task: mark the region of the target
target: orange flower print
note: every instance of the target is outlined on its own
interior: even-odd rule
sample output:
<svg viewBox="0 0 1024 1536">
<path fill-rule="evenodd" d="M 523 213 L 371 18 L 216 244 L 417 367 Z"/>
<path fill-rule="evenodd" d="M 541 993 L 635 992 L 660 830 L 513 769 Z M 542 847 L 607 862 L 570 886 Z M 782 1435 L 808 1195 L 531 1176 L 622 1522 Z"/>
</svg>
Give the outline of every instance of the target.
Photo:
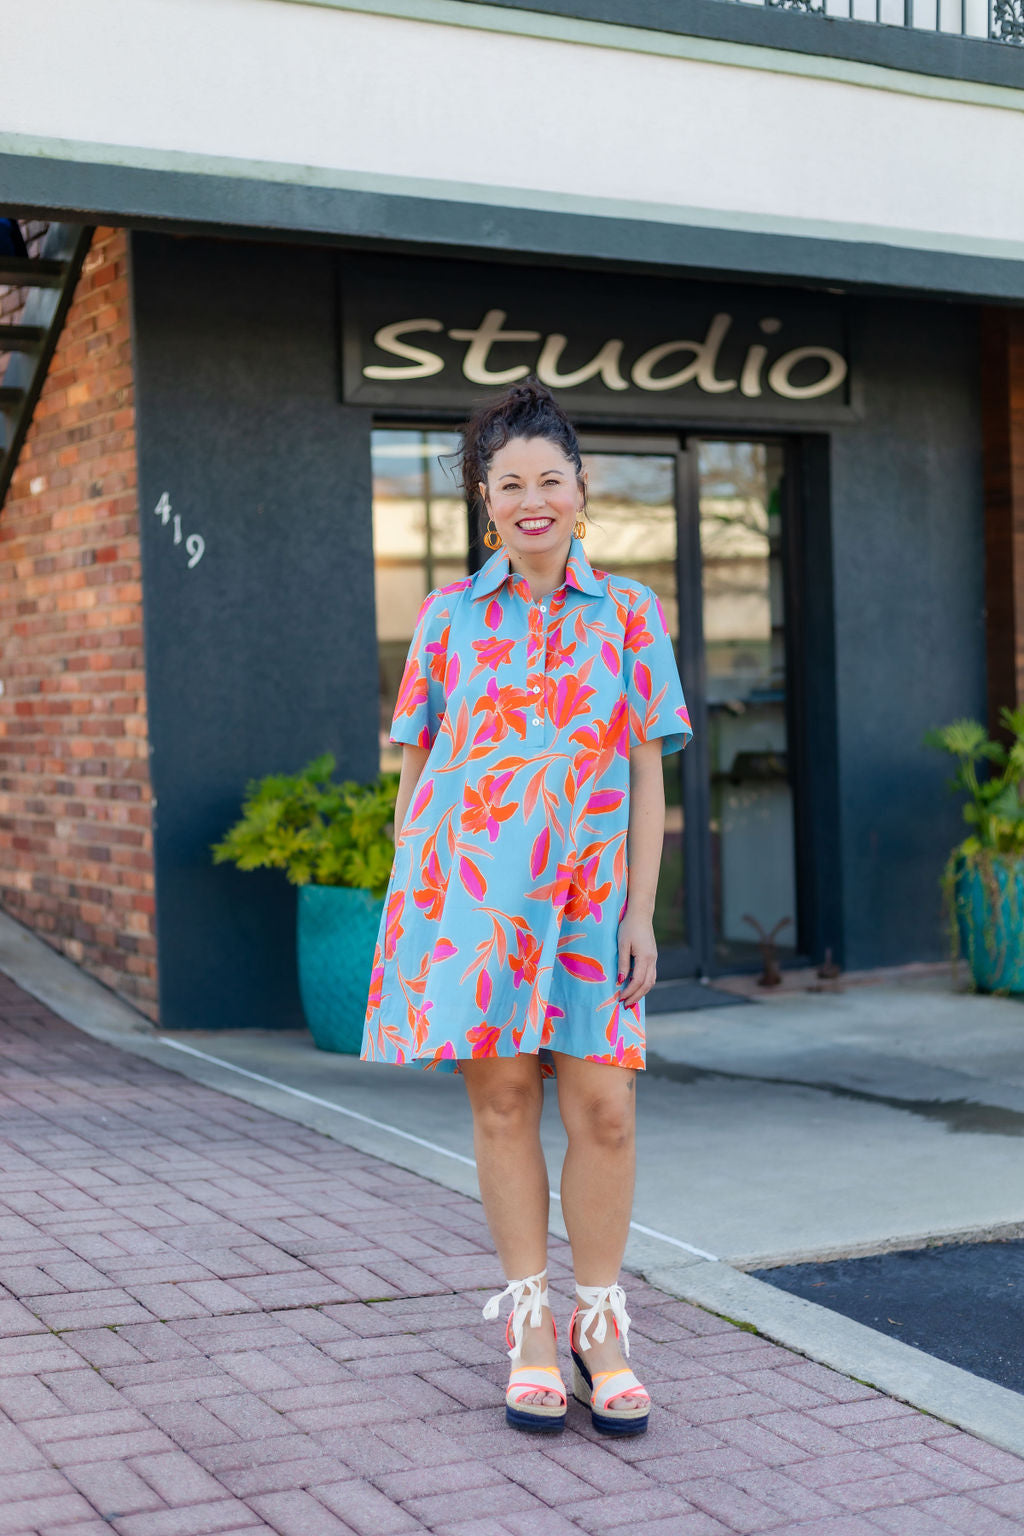
<svg viewBox="0 0 1024 1536">
<path fill-rule="evenodd" d="M 428 695 L 428 682 L 415 659 L 410 659 L 406 664 L 399 689 L 395 710 L 396 717 L 403 715 L 415 716 L 420 709 L 426 704 Z"/>
<path fill-rule="evenodd" d="M 473 714 L 483 713 L 486 719 L 474 739 L 477 744 L 490 740 L 497 742 L 504 740 L 511 729 L 524 740 L 526 735 L 526 708 L 530 700 L 525 690 L 509 685 L 500 687 L 493 676 L 489 681 L 485 691 L 474 706 Z"/>
<path fill-rule="evenodd" d="M 529 929 L 520 925 L 517 929 L 517 952 L 509 955 L 508 963 L 513 975 L 513 986 L 518 989 L 522 983 L 532 986 L 536 979 L 538 965 L 542 952 L 541 947 L 534 939 Z"/>
<path fill-rule="evenodd" d="M 596 854 L 575 863 L 572 869 L 565 911 L 567 919 L 573 923 L 580 923 L 591 917 L 601 921 L 603 904 L 612 890 L 611 881 L 606 881 L 600 885 L 596 883 L 600 855 Z"/>
<path fill-rule="evenodd" d="M 546 669 L 549 673 L 572 663 L 576 646 L 576 642 L 565 643 L 562 639 L 560 632 L 551 634 L 548 638 L 545 663 Z"/>
<path fill-rule="evenodd" d="M 631 610 L 627 616 L 623 644 L 626 650 L 637 651 L 652 644 L 653 636 L 646 625 L 643 611 Z"/>
<path fill-rule="evenodd" d="M 380 944 L 375 947 L 368 998 L 367 1017 L 368 1022 L 380 1006 L 382 998 L 382 988 L 385 969 Z"/>
<path fill-rule="evenodd" d="M 446 626 L 437 640 L 431 641 L 426 645 L 425 650 L 429 658 L 429 665 L 430 677 L 439 682 L 444 683 L 448 646 L 449 626 Z"/>
<path fill-rule="evenodd" d="M 596 689 L 581 683 L 577 676 L 571 674 L 556 680 L 549 677 L 547 685 L 547 710 L 554 724 L 561 729 L 575 719 L 589 713 L 589 702 L 595 695 Z"/>
<path fill-rule="evenodd" d="M 484 1020 L 474 1027 L 466 1031 L 466 1038 L 472 1048 L 472 1057 L 476 1059 L 493 1057 L 498 1054 L 497 1047 L 501 1031 L 497 1026 L 491 1026 Z"/>
<path fill-rule="evenodd" d="M 413 892 L 415 905 L 421 909 L 427 918 L 435 921 L 439 919 L 443 911 L 447 892 L 447 883 L 442 875 L 436 850 L 433 846 L 421 870 L 422 886 Z"/>
<path fill-rule="evenodd" d="M 477 656 L 477 663 L 469 675 L 470 681 L 488 668 L 496 672 L 499 667 L 509 662 L 515 643 L 511 638 L 505 639 L 490 638 L 483 640 L 473 640 L 473 648 Z"/>
<path fill-rule="evenodd" d="M 405 899 L 405 891 L 397 890 L 392 892 L 388 902 L 385 920 L 385 938 L 384 953 L 386 959 L 393 959 L 395 955 L 398 941 L 405 931 L 401 924 L 401 920 Z"/>
<path fill-rule="evenodd" d="M 518 801 L 503 805 L 499 799 L 514 775 L 510 770 L 502 774 L 485 774 L 476 788 L 468 784 L 463 789 L 463 801 L 462 824 L 465 829 L 472 832 L 487 831 L 490 841 L 496 841 L 501 824 L 515 814 L 518 808 Z"/>
</svg>

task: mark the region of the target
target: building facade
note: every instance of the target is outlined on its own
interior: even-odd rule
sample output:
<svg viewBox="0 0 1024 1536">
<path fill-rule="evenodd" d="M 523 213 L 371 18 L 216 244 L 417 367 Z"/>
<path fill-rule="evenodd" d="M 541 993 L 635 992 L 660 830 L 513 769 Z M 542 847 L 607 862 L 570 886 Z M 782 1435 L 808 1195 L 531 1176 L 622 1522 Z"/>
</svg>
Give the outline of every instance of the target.
<svg viewBox="0 0 1024 1536">
<path fill-rule="evenodd" d="M 489 392 L 533 371 L 558 392 L 579 426 L 590 481 L 590 559 L 653 585 L 669 619 L 694 720 L 693 746 L 666 763 L 668 827 L 657 918 L 663 1007 L 679 980 L 751 966 L 759 930 L 774 930 L 790 964 L 831 954 L 849 969 L 936 959 L 944 952 L 938 876 L 959 827 L 942 762 L 922 744 L 927 727 L 1020 701 L 1024 675 L 1024 209 L 1004 194 L 1024 141 L 1024 55 L 988 21 L 991 39 L 739 7 L 717 0 L 691 6 L 597 4 L 295 4 L 288 0 L 236 0 L 210 11 L 200 59 L 181 27 L 183 7 L 146 0 L 121 45 L 130 75 L 159 34 L 165 91 L 4 101 L 0 194 L 12 216 L 51 220 L 49 240 L 64 241 L 68 294 L 45 369 L 8 409 L 24 430 L 1 513 L 0 904 L 170 1028 L 298 1024 L 293 893 L 279 879 L 212 866 L 209 848 L 235 817 L 246 781 L 332 751 L 343 773 L 364 780 L 395 761 L 386 730 L 416 612 L 425 593 L 481 563 L 476 523 L 451 474 L 459 421 Z M 79 72 L 109 69 L 73 7 L 42 0 Z M 26 63 L 39 39 L 24 23 Z"/>
</svg>

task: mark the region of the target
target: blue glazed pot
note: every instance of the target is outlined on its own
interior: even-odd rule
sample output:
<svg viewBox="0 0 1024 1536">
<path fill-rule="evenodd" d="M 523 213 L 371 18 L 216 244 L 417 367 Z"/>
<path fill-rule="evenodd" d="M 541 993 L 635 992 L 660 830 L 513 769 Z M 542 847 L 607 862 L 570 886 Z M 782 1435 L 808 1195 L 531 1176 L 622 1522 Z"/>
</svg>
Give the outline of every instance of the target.
<svg viewBox="0 0 1024 1536">
<path fill-rule="evenodd" d="M 1024 993 L 1024 858 L 1012 855 L 989 854 L 991 876 L 973 863 L 961 863 L 956 875 L 955 892 L 956 911 L 962 954 L 968 962 L 976 989 L 986 992 Z"/>
<path fill-rule="evenodd" d="M 308 884 L 298 889 L 297 935 L 300 994 L 308 1026 L 318 1048 L 329 1051 L 359 1055 L 371 976 L 373 954 L 384 902 L 363 889 Z"/>
</svg>

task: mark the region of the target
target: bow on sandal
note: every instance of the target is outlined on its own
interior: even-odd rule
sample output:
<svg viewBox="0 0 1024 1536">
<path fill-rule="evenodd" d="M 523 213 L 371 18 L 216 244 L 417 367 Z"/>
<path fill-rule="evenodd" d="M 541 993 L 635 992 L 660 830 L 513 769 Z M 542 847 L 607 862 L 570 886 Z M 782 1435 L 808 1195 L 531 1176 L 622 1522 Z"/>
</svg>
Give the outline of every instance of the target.
<svg viewBox="0 0 1024 1536">
<path fill-rule="evenodd" d="M 611 1313 L 613 1325 L 625 1356 L 629 1355 L 628 1332 L 630 1319 L 625 1309 L 625 1294 L 621 1286 L 590 1287 L 577 1284 L 578 1303 L 570 1319 L 570 1345 L 574 1369 L 573 1394 L 581 1402 L 590 1407 L 593 1426 L 600 1432 L 611 1435 L 641 1434 L 647 1430 L 650 1411 L 649 1396 L 630 1368 L 622 1367 L 608 1371 L 590 1372 L 579 1351 L 589 1347 L 588 1332 L 592 1330 L 594 1342 L 601 1343 L 607 1334 L 606 1311 Z M 607 1405 L 616 1398 L 647 1400 L 647 1412 L 629 1408 L 611 1408 Z M 574 1325 L 581 1313 L 578 1350 L 572 1342 Z"/>
<path fill-rule="evenodd" d="M 530 1431 L 555 1432 L 564 1429 L 567 1413 L 567 1392 L 557 1367 L 518 1367 L 511 1371 L 506 1396 L 506 1421 L 514 1427 Z M 538 1274 L 509 1282 L 504 1291 L 492 1297 L 483 1308 L 483 1319 L 490 1321 L 498 1316 L 500 1303 L 505 1295 L 511 1295 L 513 1306 L 506 1325 L 506 1340 L 513 1365 L 521 1359 L 523 1336 L 526 1325 L 541 1326 L 542 1308 L 549 1305 L 549 1292 L 543 1283 L 547 1269 Z M 561 1400 L 559 1405 L 522 1402 L 531 1393 L 557 1394 Z"/>
</svg>

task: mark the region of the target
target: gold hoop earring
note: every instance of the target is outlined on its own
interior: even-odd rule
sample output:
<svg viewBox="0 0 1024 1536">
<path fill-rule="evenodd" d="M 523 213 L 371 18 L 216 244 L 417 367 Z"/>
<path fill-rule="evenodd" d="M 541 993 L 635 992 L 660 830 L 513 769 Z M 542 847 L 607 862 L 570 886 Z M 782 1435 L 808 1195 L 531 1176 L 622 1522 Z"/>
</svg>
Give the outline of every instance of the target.
<svg viewBox="0 0 1024 1536">
<path fill-rule="evenodd" d="M 574 525 L 573 532 L 576 538 L 581 540 L 585 538 L 587 525 L 583 519 L 579 518 Z"/>
<path fill-rule="evenodd" d="M 493 519 L 489 518 L 487 530 L 484 535 L 484 542 L 487 548 L 493 551 L 497 549 L 501 546 L 502 541 L 494 523 Z"/>
</svg>

